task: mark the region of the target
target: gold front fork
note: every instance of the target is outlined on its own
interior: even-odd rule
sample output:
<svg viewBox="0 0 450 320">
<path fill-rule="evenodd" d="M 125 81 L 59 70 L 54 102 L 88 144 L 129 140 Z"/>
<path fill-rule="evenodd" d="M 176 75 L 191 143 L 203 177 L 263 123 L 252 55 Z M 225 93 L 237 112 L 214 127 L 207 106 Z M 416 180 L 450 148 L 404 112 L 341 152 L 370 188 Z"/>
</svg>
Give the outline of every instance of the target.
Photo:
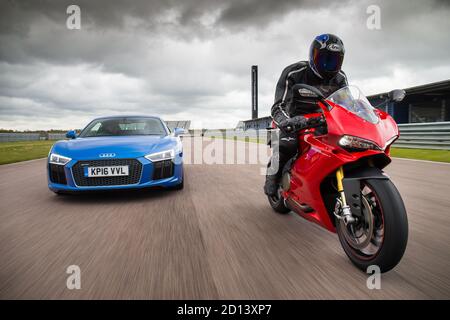
<svg viewBox="0 0 450 320">
<path fill-rule="evenodd" d="M 339 194 L 340 193 L 342 205 L 341 209 L 342 211 L 341 215 L 335 214 L 338 218 L 343 220 L 346 226 L 349 223 L 353 223 L 356 219 L 352 216 L 350 208 L 347 204 L 343 186 L 344 173 L 343 168 L 342 166 L 337 169 L 336 173 L 337 185 Z"/>
<path fill-rule="evenodd" d="M 343 181 L 342 183 L 344 176 L 343 168 L 341 165 L 336 172 L 337 185 L 338 191 L 340 194 L 342 203 L 344 207 L 347 206 L 344 190 L 343 185 Z"/>
</svg>

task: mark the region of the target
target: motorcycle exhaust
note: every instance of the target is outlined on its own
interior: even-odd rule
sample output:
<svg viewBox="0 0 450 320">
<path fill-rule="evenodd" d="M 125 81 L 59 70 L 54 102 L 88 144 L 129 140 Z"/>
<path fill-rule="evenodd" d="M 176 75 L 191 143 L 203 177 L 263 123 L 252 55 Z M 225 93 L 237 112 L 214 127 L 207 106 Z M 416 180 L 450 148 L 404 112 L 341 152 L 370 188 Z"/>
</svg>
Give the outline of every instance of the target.
<svg viewBox="0 0 450 320">
<path fill-rule="evenodd" d="M 282 178 L 281 182 L 282 190 L 286 192 L 289 191 L 290 187 L 291 176 L 289 172 L 285 172 L 282 177 Z"/>
<path fill-rule="evenodd" d="M 289 197 L 286 201 L 287 204 L 290 209 L 297 212 L 302 212 L 306 214 L 314 211 L 315 210 L 308 205 L 306 204 L 301 204 L 294 200 L 290 198 Z"/>
</svg>

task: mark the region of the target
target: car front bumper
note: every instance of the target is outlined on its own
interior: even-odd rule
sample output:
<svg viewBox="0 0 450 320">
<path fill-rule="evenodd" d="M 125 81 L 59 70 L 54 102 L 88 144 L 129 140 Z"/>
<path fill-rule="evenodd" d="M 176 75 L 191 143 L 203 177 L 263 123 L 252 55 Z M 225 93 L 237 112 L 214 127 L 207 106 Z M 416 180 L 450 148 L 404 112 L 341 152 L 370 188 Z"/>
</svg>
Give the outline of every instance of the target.
<svg viewBox="0 0 450 320">
<path fill-rule="evenodd" d="M 47 171 L 48 185 L 49 189 L 55 192 L 62 191 L 75 192 L 84 191 L 107 190 L 129 189 L 133 189 L 157 187 L 172 187 L 182 183 L 183 175 L 183 166 L 182 159 L 178 154 L 173 163 L 173 175 L 159 179 L 154 179 L 155 164 L 143 157 L 137 158 L 136 159 L 142 166 L 140 179 L 137 183 L 117 185 L 94 185 L 96 186 L 77 185 L 76 180 L 74 177 L 73 170 L 74 165 L 79 161 L 77 160 L 72 160 L 64 166 L 65 184 L 52 181 L 48 164 L 47 167 Z M 94 180 L 99 178 L 90 178 Z M 87 160 L 79 160 L 83 162 Z"/>
</svg>

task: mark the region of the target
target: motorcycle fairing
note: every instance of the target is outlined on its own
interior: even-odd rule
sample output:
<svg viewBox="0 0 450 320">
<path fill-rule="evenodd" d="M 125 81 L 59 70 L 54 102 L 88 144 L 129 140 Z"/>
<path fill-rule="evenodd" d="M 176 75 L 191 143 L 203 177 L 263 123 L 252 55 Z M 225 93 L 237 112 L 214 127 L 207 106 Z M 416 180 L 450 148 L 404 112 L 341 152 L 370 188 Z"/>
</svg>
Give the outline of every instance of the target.
<svg viewBox="0 0 450 320">
<path fill-rule="evenodd" d="M 330 109 L 320 102 L 327 124 L 328 134 L 317 136 L 311 131 L 298 134 L 301 153 L 297 158 L 292 167 L 290 188 L 287 192 L 283 192 L 283 197 L 293 199 L 296 203 L 309 205 L 314 211 L 308 213 L 296 210 L 298 214 L 310 221 L 317 223 L 332 232 L 336 232 L 334 224 L 332 220 L 333 214 L 328 211 L 322 198 L 321 185 L 325 178 L 334 174 L 337 169 L 342 166 L 347 167 L 365 158 L 376 158 L 381 155 L 388 159 L 389 147 L 384 151 L 386 141 L 398 135 L 398 130 L 393 119 L 383 111 L 375 110 L 379 118 L 378 122 L 374 124 L 362 119 L 355 114 L 340 106 L 327 101 L 331 107 Z M 371 140 L 380 146 L 381 150 L 366 150 L 358 152 L 350 152 L 337 145 L 342 135 L 351 135 Z M 388 160 L 381 162 L 380 169 L 391 161 Z M 314 117 L 318 114 L 310 114 L 305 117 Z"/>
</svg>

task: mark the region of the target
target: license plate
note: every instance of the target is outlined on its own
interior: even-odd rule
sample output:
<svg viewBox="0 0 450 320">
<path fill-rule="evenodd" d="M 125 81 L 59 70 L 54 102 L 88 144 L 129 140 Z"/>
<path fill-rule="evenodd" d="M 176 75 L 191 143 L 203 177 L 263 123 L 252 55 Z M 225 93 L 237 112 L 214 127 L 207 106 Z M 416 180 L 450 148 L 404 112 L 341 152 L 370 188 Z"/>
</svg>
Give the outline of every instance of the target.
<svg viewBox="0 0 450 320">
<path fill-rule="evenodd" d="M 103 177 L 122 176 L 128 176 L 129 174 L 129 167 L 127 166 L 103 166 L 101 167 L 85 167 L 84 170 L 84 175 L 87 177 Z"/>
</svg>

